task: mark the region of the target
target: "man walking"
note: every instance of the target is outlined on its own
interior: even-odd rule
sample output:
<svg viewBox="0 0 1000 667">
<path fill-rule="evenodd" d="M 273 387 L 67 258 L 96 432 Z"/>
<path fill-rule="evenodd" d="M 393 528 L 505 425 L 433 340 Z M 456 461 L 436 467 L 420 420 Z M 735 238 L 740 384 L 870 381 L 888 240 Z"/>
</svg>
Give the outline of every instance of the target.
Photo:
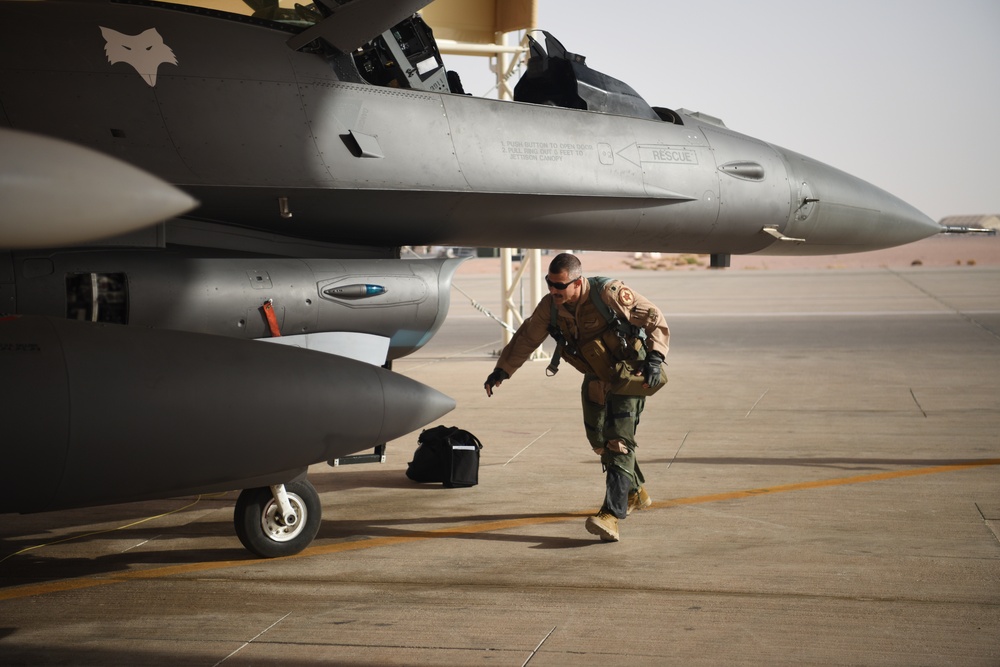
<svg viewBox="0 0 1000 667">
<path fill-rule="evenodd" d="M 660 367 L 669 349 L 669 329 L 659 309 L 620 281 L 603 278 L 583 278 L 581 261 L 574 255 L 562 252 L 551 261 L 546 279 L 550 293 L 541 299 L 531 316 L 523 322 L 501 353 L 495 369 L 484 384 L 488 396 L 505 380 L 512 376 L 550 334 L 558 346 L 549 371 L 556 369 L 561 358 L 585 374 L 581 390 L 584 424 L 589 443 L 601 460 L 606 476 L 605 500 L 597 514 L 587 519 L 586 530 L 606 541 L 618 541 L 620 537 L 618 522 L 634 510 L 648 507 L 652 501 L 643 486 L 645 481 L 635 457 L 635 433 L 646 398 L 666 382 Z"/>
</svg>

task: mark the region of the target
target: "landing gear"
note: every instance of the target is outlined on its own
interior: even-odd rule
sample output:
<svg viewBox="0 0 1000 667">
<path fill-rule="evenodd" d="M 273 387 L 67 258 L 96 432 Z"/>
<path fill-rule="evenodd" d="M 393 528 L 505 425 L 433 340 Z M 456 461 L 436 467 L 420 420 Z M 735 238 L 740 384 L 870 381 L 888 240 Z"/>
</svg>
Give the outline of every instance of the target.
<svg viewBox="0 0 1000 667">
<path fill-rule="evenodd" d="M 242 544 L 250 551 L 259 556 L 267 558 L 293 555 L 303 550 L 311 543 L 318 531 L 322 516 L 322 510 L 318 494 L 312 484 L 306 478 L 289 484 L 243 490 L 237 500 L 234 512 L 235 531 Z"/>
</svg>

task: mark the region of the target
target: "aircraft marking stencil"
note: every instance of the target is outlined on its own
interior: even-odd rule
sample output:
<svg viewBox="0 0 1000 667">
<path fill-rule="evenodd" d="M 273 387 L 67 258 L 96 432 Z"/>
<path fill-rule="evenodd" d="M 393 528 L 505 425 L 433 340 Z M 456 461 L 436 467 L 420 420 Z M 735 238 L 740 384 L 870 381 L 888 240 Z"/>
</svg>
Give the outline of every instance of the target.
<svg viewBox="0 0 1000 667">
<path fill-rule="evenodd" d="M 100 28 L 106 41 L 105 51 L 111 66 L 123 61 L 132 66 L 151 87 L 155 87 L 159 65 L 164 64 L 178 65 L 177 60 L 171 48 L 165 44 L 162 37 L 154 27 L 136 35 L 129 35 L 101 26 Z"/>
<path fill-rule="evenodd" d="M 638 167 L 643 163 L 655 163 L 698 166 L 699 162 L 697 153 L 690 148 L 665 145 L 639 144 L 633 144 L 615 153 Z"/>
</svg>

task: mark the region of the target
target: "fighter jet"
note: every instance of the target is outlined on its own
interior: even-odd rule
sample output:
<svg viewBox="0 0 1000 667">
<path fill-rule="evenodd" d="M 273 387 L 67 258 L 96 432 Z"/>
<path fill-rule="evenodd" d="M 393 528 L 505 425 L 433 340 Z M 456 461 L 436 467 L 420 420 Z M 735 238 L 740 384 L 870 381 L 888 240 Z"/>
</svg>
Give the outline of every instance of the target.
<svg viewBox="0 0 1000 667">
<path fill-rule="evenodd" d="M 233 521 L 243 545 L 262 557 L 296 553 L 311 542 L 320 522 L 319 500 L 303 474 L 310 464 L 356 452 L 419 428 L 453 408 L 451 399 L 380 367 L 426 344 L 446 314 L 454 263 L 400 260 L 401 246 L 542 247 L 708 253 L 723 263 L 733 253 L 818 254 L 862 251 L 908 243 L 941 231 L 933 221 L 892 195 L 832 167 L 738 132 L 706 114 L 649 105 L 628 84 L 592 69 L 548 32 L 533 35 L 528 66 L 511 102 L 466 96 L 442 60 L 430 28 L 417 13 L 428 0 L 329 0 L 287 7 L 274 0 L 45 0 L 34 2 L 0 0 L 0 154 L 0 195 L 12 204 L 0 222 L 0 346 L 5 464 L 0 470 L 0 512 L 30 512 L 242 488 Z M 139 194 L 148 207 L 110 206 Z"/>
</svg>

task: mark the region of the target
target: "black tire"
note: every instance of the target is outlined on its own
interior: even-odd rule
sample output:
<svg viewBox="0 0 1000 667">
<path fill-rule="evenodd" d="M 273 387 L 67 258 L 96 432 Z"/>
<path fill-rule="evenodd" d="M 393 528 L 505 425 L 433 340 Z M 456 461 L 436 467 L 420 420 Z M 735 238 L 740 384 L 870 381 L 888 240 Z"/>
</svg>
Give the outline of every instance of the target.
<svg viewBox="0 0 1000 667">
<path fill-rule="evenodd" d="M 290 501 L 299 518 L 293 527 L 286 526 L 276 519 L 278 507 L 268 486 L 243 490 L 238 498 L 234 511 L 234 521 L 235 531 L 240 541 L 246 549 L 258 556 L 268 558 L 287 556 L 299 553 L 312 542 L 319 529 L 322 517 L 322 508 L 318 494 L 307 478 L 299 481 L 284 485 Z"/>
</svg>

